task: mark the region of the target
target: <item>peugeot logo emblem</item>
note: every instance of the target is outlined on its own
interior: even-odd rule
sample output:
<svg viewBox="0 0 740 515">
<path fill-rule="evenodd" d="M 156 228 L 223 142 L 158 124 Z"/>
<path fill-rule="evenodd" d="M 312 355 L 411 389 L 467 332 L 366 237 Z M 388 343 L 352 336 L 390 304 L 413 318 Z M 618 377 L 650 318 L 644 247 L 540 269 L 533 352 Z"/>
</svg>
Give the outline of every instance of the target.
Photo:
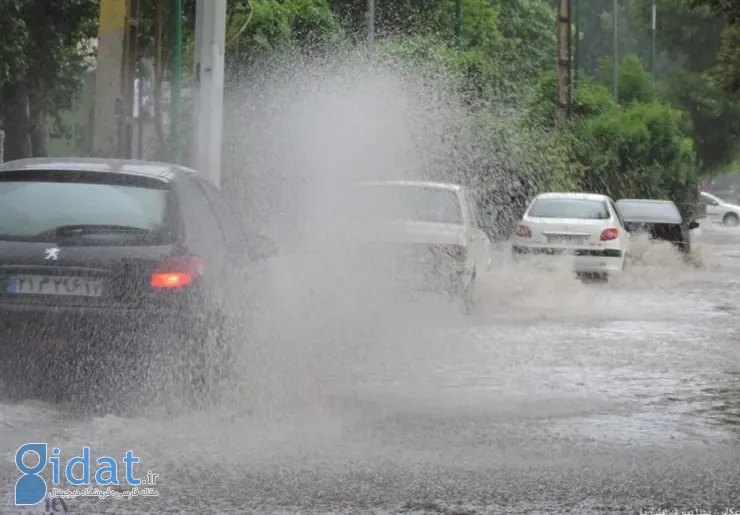
<svg viewBox="0 0 740 515">
<path fill-rule="evenodd" d="M 58 247 L 52 247 L 54 248 L 49 248 L 45 249 L 45 259 L 48 260 L 58 260 L 58 257 L 60 250 Z"/>
</svg>

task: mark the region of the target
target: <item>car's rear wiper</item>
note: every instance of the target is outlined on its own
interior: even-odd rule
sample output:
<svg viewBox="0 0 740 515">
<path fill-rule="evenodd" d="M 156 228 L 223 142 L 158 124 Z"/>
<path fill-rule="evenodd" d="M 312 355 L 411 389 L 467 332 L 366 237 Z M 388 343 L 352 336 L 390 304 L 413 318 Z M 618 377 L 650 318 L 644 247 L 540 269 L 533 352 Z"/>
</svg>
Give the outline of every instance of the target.
<svg viewBox="0 0 740 515">
<path fill-rule="evenodd" d="M 143 228 L 131 226 L 107 224 L 78 224 L 74 225 L 63 225 L 37 233 L 33 239 L 39 239 L 51 237 L 68 237 L 81 236 L 93 234 L 116 234 L 139 235 L 144 236 L 152 234 L 151 230 Z"/>
</svg>

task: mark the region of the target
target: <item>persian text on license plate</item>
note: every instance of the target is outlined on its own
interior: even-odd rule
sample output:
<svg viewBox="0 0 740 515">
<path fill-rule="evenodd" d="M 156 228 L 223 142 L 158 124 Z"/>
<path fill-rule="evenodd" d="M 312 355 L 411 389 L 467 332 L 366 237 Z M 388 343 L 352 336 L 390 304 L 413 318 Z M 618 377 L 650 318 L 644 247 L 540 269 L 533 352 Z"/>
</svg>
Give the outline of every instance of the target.
<svg viewBox="0 0 740 515">
<path fill-rule="evenodd" d="M 13 294 L 61 295 L 92 297 L 101 297 L 103 289 L 103 281 L 100 279 L 66 276 L 22 275 L 17 275 L 7 279 L 7 292 Z"/>
<path fill-rule="evenodd" d="M 585 238 L 581 236 L 548 236 L 548 243 L 555 244 L 580 244 L 585 242 Z"/>
</svg>

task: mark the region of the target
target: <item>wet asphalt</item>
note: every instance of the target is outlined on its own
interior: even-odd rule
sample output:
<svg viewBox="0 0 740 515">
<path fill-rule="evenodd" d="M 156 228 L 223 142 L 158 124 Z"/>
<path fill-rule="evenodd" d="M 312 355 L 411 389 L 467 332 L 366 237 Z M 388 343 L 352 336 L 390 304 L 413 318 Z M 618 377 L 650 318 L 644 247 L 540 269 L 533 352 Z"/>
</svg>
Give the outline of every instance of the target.
<svg viewBox="0 0 740 515">
<path fill-rule="evenodd" d="M 326 359 L 294 364 L 289 374 L 259 392 L 278 387 L 306 392 L 305 396 L 284 395 L 282 403 L 261 404 L 240 393 L 220 407 L 175 415 L 88 413 L 79 406 L 53 406 L 36 401 L 0 404 L 0 513 L 44 513 L 44 506 L 21 510 L 12 503 L 12 490 L 18 475 L 12 460 L 17 446 L 30 441 L 48 442 L 72 453 L 88 444 L 96 455 L 122 456 L 130 448 L 142 459 L 138 470 L 158 472 L 157 496 L 128 499 L 79 498 L 66 501 L 68 513 L 285 513 L 414 513 L 471 515 L 493 513 L 656 513 L 659 509 L 689 512 L 740 513 L 740 229 L 706 228 L 697 254 L 703 266 L 684 265 L 663 250 L 650 251 L 624 277 L 606 284 L 583 285 L 556 271 L 527 272 L 510 264 L 504 250 L 481 287 L 478 311 L 470 317 L 448 314 L 437 304 L 376 331 L 379 322 L 347 322 L 351 309 L 328 330 L 295 329 L 319 341 L 330 334 L 338 357 L 332 369 Z M 333 378 L 309 383 L 307 375 Z M 288 334 L 283 326 L 274 337 Z"/>
</svg>

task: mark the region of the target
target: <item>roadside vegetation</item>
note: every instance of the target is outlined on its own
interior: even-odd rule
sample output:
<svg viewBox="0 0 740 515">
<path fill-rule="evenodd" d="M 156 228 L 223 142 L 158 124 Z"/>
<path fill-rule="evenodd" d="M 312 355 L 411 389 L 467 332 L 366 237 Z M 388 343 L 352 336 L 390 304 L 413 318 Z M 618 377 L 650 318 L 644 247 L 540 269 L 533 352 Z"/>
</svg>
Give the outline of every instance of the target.
<svg viewBox="0 0 740 515">
<path fill-rule="evenodd" d="M 463 180 L 481 192 L 481 198 L 498 198 L 517 205 L 541 189 L 579 189 L 605 193 L 615 197 L 649 196 L 674 199 L 682 207 L 690 206 L 699 179 L 723 171 L 737 159 L 740 140 L 740 6 L 720 0 L 660 0 L 655 72 L 648 72 L 650 0 L 622 0 L 619 14 L 619 103 L 612 96 L 611 0 L 581 1 L 580 72 L 575 85 L 571 123 L 563 131 L 554 127 L 555 0 L 463 0 L 462 35 L 458 46 L 455 37 L 455 0 L 377 0 L 377 55 L 422 63 L 431 73 L 448 82 L 464 102 L 468 127 L 476 136 L 469 144 L 483 149 L 458 167 Z M 4 124 L 6 159 L 48 154 L 46 131 L 73 105 L 88 72 L 92 48 L 86 43 L 97 31 L 97 1 L 7 0 L 0 5 L 0 116 Z M 249 70 L 286 56 L 311 57 L 356 51 L 365 44 L 365 0 L 230 0 L 227 36 L 227 70 L 232 74 L 249 74 Z M 154 58 L 154 1 L 142 3 L 139 54 Z M 184 1 L 184 70 L 191 69 L 194 25 L 194 0 Z M 152 68 L 158 84 L 168 80 L 166 66 Z M 171 58 L 166 49 L 161 61 Z"/>
</svg>

